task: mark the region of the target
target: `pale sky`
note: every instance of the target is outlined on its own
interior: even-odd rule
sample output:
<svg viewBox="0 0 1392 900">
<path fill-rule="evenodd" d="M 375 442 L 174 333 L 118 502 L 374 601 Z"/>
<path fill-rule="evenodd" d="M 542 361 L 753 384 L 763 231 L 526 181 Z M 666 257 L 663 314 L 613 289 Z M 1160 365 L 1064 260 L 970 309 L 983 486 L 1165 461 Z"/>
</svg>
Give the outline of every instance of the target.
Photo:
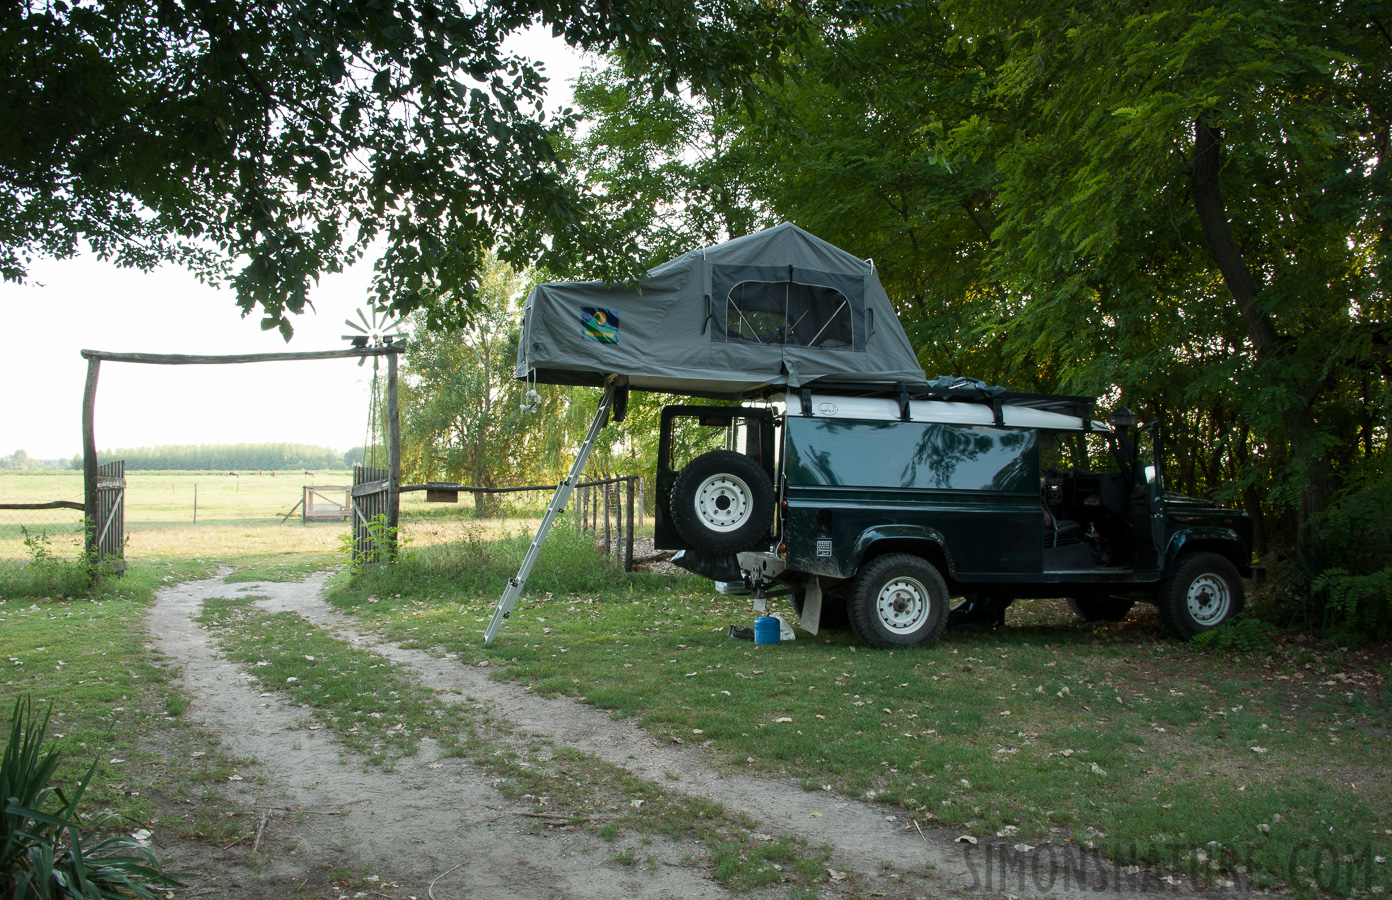
<svg viewBox="0 0 1392 900">
<path fill-rule="evenodd" d="M 0 457 L 21 449 L 34 459 L 70 458 L 82 451 L 81 410 L 87 363 L 80 355 L 82 348 L 121 352 L 220 354 L 339 349 L 347 346 L 344 319 L 367 307 L 371 274 L 370 260 L 341 275 L 324 276 L 310 297 L 317 311 L 293 318 L 295 336 L 287 345 L 276 331 L 262 332 L 257 313 L 242 320 L 232 292 L 201 285 L 183 269 L 167 265 L 149 274 L 118 268 L 89 256 L 73 260 L 35 262 L 26 285 L 0 283 L 0 319 L 6 339 L 0 365 Z M 203 366 L 158 366 L 102 362 L 97 393 L 95 432 L 99 450 L 172 444 L 291 442 L 323 445 L 342 451 L 364 443 L 372 364 L 346 360 Z M 585 61 L 563 43 L 535 30 L 512 47 L 546 63 L 554 107 L 570 104 L 570 84 Z"/>
</svg>

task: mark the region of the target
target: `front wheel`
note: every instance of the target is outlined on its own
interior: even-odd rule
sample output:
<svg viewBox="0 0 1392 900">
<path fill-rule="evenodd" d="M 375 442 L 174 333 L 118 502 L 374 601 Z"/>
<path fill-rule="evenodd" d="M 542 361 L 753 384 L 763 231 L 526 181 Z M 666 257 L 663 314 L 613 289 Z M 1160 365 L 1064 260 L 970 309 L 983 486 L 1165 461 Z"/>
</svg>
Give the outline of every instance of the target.
<svg viewBox="0 0 1392 900">
<path fill-rule="evenodd" d="M 938 639 L 947 621 L 949 598 L 945 582 L 938 570 L 921 557 L 896 552 L 876 558 L 864 566 L 855 578 L 849 608 L 852 628 L 863 643 L 871 647 L 886 648 L 932 645 Z"/>
<path fill-rule="evenodd" d="M 1171 573 L 1162 584 L 1157 599 L 1161 619 L 1169 630 L 1182 639 L 1189 639 L 1201 633 L 1215 629 L 1242 611 L 1245 604 L 1244 586 L 1234 564 L 1223 556 L 1209 552 L 1198 552 L 1180 558 Z"/>
</svg>

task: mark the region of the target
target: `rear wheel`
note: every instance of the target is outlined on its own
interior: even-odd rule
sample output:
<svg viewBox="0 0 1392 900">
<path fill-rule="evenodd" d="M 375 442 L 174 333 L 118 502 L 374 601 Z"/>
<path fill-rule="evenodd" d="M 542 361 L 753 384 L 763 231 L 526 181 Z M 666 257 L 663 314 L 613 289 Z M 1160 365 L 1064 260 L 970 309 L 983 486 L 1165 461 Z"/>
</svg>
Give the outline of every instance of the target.
<svg viewBox="0 0 1392 900">
<path fill-rule="evenodd" d="M 1079 597 L 1066 599 L 1070 609 L 1076 615 L 1090 622 L 1115 622 L 1123 620 L 1134 606 L 1134 600 L 1109 597 Z"/>
<path fill-rule="evenodd" d="M 852 628 L 864 644 L 879 648 L 914 646 L 929 646 L 937 640 L 946 624 L 949 600 L 946 584 L 938 570 L 922 558 L 908 554 L 897 553 L 877 557 L 863 567 L 854 580 L 849 610 Z"/>
<path fill-rule="evenodd" d="M 670 503 L 673 524 L 684 539 L 698 550 L 732 552 L 749 549 L 767 535 L 774 512 L 774 490 L 769 476 L 754 459 L 732 451 L 718 450 L 701 455 L 692 461 L 678 474 L 671 490 Z"/>
<path fill-rule="evenodd" d="M 1168 577 L 1161 585 L 1157 599 L 1160 615 L 1167 628 L 1179 637 L 1186 639 L 1219 627 L 1242 611 L 1245 604 L 1245 591 L 1241 578 L 1232 562 L 1223 556 L 1209 552 L 1198 552 L 1181 557 Z"/>
</svg>

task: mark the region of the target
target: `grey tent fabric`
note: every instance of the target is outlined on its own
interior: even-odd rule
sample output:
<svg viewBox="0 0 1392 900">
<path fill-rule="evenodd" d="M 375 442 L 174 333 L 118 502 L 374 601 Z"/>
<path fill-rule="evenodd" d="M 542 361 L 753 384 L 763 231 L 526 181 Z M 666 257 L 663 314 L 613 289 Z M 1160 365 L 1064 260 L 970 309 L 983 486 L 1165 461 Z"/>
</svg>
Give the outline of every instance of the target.
<svg viewBox="0 0 1392 900">
<path fill-rule="evenodd" d="M 635 287 L 588 282 L 541 284 L 527 298 L 515 376 L 544 383 L 598 385 L 609 375 L 621 376 L 633 389 L 735 399 L 772 387 L 798 388 L 821 379 L 856 382 L 925 382 L 925 374 L 871 265 L 791 224 L 787 223 L 718 245 L 693 251 L 650 270 Z"/>
</svg>

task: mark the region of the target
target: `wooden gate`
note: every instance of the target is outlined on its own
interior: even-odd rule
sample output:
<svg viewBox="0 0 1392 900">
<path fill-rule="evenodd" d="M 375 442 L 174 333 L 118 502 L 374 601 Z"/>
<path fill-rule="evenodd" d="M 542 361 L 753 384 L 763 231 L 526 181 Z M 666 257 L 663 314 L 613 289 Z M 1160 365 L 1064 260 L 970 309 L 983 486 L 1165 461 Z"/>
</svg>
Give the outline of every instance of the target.
<svg viewBox="0 0 1392 900">
<path fill-rule="evenodd" d="M 115 461 L 97 467 L 97 497 L 95 521 L 88 526 L 96 529 L 91 548 L 96 562 L 105 570 L 123 571 L 127 565 L 124 559 L 124 494 L 126 483 L 124 476 L 124 461 Z"/>
<path fill-rule="evenodd" d="M 389 562 L 395 546 L 393 517 L 389 501 L 390 471 L 384 468 L 355 465 L 350 498 L 353 523 L 353 558 L 355 565 L 362 565 Z"/>
</svg>

